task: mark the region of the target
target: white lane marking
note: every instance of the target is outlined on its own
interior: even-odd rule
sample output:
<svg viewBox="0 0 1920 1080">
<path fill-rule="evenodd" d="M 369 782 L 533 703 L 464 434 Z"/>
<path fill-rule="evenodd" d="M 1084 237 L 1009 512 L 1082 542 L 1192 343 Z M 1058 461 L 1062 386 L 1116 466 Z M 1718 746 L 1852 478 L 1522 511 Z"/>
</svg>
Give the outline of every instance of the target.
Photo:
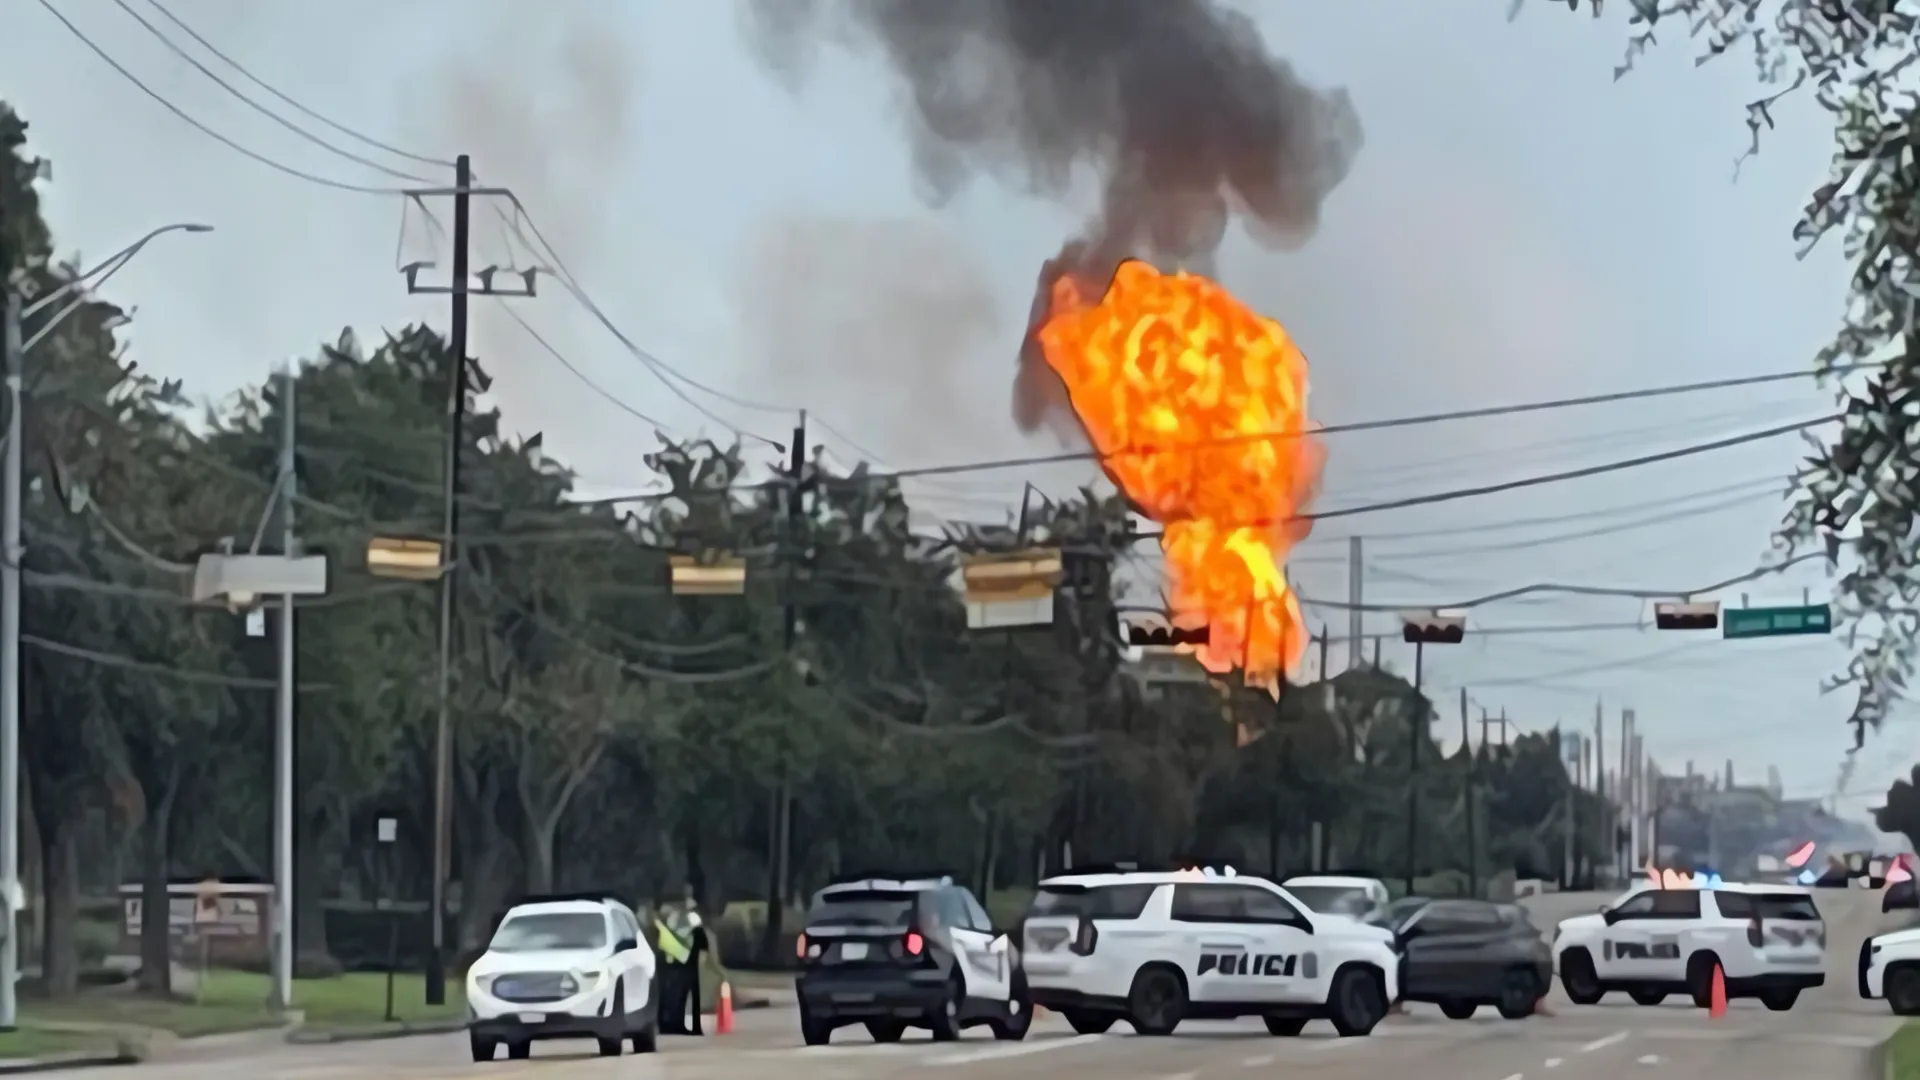
<svg viewBox="0 0 1920 1080">
<path fill-rule="evenodd" d="M 1524 1074 L 1520 1073 L 1514 1073 L 1504 1079 L 1507 1080 L 1524 1080 Z"/>
<path fill-rule="evenodd" d="M 1591 1041 L 1579 1047 L 1578 1053 L 1589 1053 L 1604 1049 L 1617 1044 L 1625 1040 L 1629 1034 L 1625 1029 Z"/>
<path fill-rule="evenodd" d="M 1020 1043 L 1009 1046 L 999 1046 L 928 1059 L 921 1064 L 936 1067 L 959 1066 L 1022 1056 L 1086 1045 L 1104 1039 L 1099 1035 L 1076 1035 L 1063 1039 Z"/>
<path fill-rule="evenodd" d="M 1161 1078 L 1161 1080 L 1195 1080 L 1198 1074 L 1192 1071 L 1182 1073 L 1170 1074 Z"/>
<path fill-rule="evenodd" d="M 1359 1038 L 1337 1036 L 1333 1038 L 1319 1040 L 1314 1048 L 1316 1052 L 1330 1052 L 1344 1049 L 1358 1045 L 1366 1040 Z"/>
<path fill-rule="evenodd" d="M 1637 1059 L 1637 1064 L 1648 1066 L 1657 1065 L 1661 1060 L 1658 1055 L 1648 1054 Z"/>
<path fill-rule="evenodd" d="M 1245 1059 L 1242 1063 L 1243 1067 L 1250 1068 L 1261 1068 L 1272 1064 L 1275 1060 L 1275 1055 L 1259 1055 L 1261 1056 L 1252 1057 Z"/>
<path fill-rule="evenodd" d="M 1550 1069 L 1558 1067 L 1562 1064 L 1564 1059 L 1556 1057 L 1546 1059 L 1544 1063 L 1544 1067 Z"/>
</svg>

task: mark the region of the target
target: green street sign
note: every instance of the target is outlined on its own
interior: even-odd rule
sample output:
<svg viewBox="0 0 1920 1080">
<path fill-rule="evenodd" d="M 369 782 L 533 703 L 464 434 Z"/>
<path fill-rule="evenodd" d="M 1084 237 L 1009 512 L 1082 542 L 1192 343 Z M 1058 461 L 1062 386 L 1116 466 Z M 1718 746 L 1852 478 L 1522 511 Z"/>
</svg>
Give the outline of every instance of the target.
<svg viewBox="0 0 1920 1080">
<path fill-rule="evenodd" d="M 1729 608 L 1722 609 L 1723 639 L 1731 639 L 1831 633 L 1832 625 L 1830 605 L 1821 604 L 1783 607 Z"/>
</svg>

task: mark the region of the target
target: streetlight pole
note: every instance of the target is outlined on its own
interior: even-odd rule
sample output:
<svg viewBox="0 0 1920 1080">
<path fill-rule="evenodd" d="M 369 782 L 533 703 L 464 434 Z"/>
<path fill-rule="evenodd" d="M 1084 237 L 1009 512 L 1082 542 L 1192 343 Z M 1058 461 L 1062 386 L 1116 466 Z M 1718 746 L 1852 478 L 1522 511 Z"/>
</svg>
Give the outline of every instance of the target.
<svg viewBox="0 0 1920 1080">
<path fill-rule="evenodd" d="M 156 237 L 172 231 L 207 232 L 207 225 L 176 224 L 154 230 L 93 269 L 28 305 L 24 305 L 13 283 L 11 253 L 0 247 L 0 307 L 0 342 L 4 347 L 4 380 L 8 410 L 3 480 L 0 484 L 0 907 L 4 907 L 4 925 L 0 927 L 0 1030 L 15 1030 L 18 1021 L 16 987 L 19 973 L 18 918 L 25 897 L 20 883 L 19 750 L 20 708 L 20 573 L 24 552 L 21 536 L 21 501 L 24 478 L 24 362 L 27 349 L 42 340 L 79 305 L 70 303 L 45 323 L 30 341 L 23 340 L 22 320 L 63 298 L 84 289 L 88 280 L 104 272 L 110 275 Z"/>
<path fill-rule="evenodd" d="M 1461 611 L 1424 610 L 1402 612 L 1403 640 L 1415 645 L 1414 694 L 1414 714 L 1409 717 L 1409 772 L 1407 796 L 1407 820 L 1406 889 L 1409 896 L 1415 893 L 1418 862 L 1417 858 L 1420 748 L 1428 733 L 1427 703 L 1423 695 L 1424 645 L 1429 644 L 1458 644 L 1464 640 L 1466 617 Z"/>
</svg>

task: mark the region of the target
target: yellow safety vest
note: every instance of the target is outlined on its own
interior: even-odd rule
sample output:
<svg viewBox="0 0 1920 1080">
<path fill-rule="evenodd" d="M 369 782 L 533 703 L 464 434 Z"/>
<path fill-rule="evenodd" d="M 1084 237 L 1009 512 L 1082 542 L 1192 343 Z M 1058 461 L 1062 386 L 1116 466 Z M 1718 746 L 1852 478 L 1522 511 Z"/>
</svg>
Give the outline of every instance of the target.
<svg viewBox="0 0 1920 1080">
<path fill-rule="evenodd" d="M 688 962 L 690 955 L 689 947 L 662 921 L 656 918 L 656 935 L 660 950 L 671 962 L 683 964 Z"/>
</svg>

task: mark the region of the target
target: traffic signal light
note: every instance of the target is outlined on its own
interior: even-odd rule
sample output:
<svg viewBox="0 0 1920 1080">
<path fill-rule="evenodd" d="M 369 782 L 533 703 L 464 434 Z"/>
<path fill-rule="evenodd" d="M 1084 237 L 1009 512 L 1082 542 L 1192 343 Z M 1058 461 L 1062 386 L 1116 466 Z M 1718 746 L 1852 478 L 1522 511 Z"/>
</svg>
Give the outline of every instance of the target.
<svg viewBox="0 0 1920 1080">
<path fill-rule="evenodd" d="M 1407 643 L 1434 644 L 1458 644 L 1463 642 L 1466 618 L 1464 614 L 1433 611 L 1402 612 L 1403 638 Z"/>
<path fill-rule="evenodd" d="M 1179 646 L 1197 646 L 1207 644 L 1210 639 L 1209 627 L 1185 628 L 1172 626 L 1161 620 L 1140 620 L 1122 619 L 1120 625 L 1121 638 L 1124 643 L 1131 647 L 1168 648 Z"/>
<path fill-rule="evenodd" d="M 1660 603 L 1655 606 L 1655 628 L 1662 630 L 1712 630 L 1719 627 L 1719 604 L 1715 602 L 1700 603 Z"/>
</svg>

